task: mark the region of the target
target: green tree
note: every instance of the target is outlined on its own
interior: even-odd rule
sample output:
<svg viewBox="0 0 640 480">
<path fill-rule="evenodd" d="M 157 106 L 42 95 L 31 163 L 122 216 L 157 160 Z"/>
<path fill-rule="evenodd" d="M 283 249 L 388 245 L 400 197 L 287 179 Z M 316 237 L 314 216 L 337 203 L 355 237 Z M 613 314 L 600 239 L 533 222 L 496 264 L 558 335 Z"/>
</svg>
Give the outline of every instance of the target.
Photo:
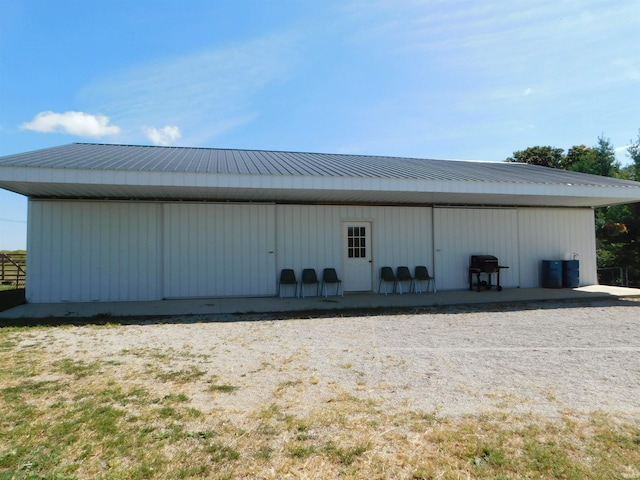
<svg viewBox="0 0 640 480">
<path fill-rule="evenodd" d="M 536 146 L 534 147 L 530 147 L 524 150 L 514 152 L 513 156 L 506 159 L 507 162 L 516 162 L 555 168 L 565 168 L 565 158 L 563 154 L 564 150 L 562 149 L 549 146 Z"/>
<path fill-rule="evenodd" d="M 598 267 L 623 267 L 627 269 L 627 273 L 630 283 L 637 284 L 640 279 L 640 257 L 638 253 L 638 236 L 640 232 L 640 207 L 637 203 L 628 205 L 618 205 L 600 208 L 595 210 L 596 226 L 596 235 L 598 262 Z M 621 169 L 620 164 L 615 159 L 615 150 L 609 139 L 600 136 L 598 140 L 598 144 L 592 148 L 593 155 L 578 165 L 586 172 L 605 176 L 631 179 L 636 178 L 635 166 L 631 169 Z"/>
<path fill-rule="evenodd" d="M 615 150 L 610 140 L 601 135 L 598 139 L 597 145 L 591 148 L 586 147 L 583 145 L 573 147 L 569 150 L 565 159 L 566 168 L 573 171 L 603 176 L 612 177 L 616 175 L 620 170 L 620 165 L 615 158 Z"/>
<path fill-rule="evenodd" d="M 587 147 L 584 145 L 577 145 L 579 146 L 574 146 L 569 149 L 565 158 L 565 162 L 566 168 L 573 171 L 577 171 L 585 173 L 589 173 L 590 168 L 586 167 L 595 164 L 595 158 L 596 154 L 593 148 Z"/>
<path fill-rule="evenodd" d="M 615 148 L 609 139 L 602 135 L 598 138 L 598 142 L 594 149 L 596 156 L 596 165 L 597 163 L 599 173 L 594 173 L 598 175 L 610 177 L 615 177 L 620 170 L 620 163 L 616 161 L 615 152 Z"/>
<path fill-rule="evenodd" d="M 634 203 L 634 204 L 611 207 L 607 215 L 610 220 L 625 225 L 626 231 L 622 238 L 614 239 L 619 241 L 611 243 L 612 250 L 617 249 L 614 259 L 618 264 L 628 268 L 628 274 L 631 282 L 633 281 L 636 285 L 640 284 L 640 203 Z M 627 156 L 634 162 L 621 170 L 618 176 L 636 181 L 640 181 L 640 129 L 637 140 L 631 140 L 627 148 Z"/>
<path fill-rule="evenodd" d="M 630 179 L 640 181 L 640 128 L 638 132 L 638 137 L 635 141 L 631 139 L 627 148 L 627 155 L 632 159 L 634 163 L 629 168 L 630 174 Z"/>
</svg>

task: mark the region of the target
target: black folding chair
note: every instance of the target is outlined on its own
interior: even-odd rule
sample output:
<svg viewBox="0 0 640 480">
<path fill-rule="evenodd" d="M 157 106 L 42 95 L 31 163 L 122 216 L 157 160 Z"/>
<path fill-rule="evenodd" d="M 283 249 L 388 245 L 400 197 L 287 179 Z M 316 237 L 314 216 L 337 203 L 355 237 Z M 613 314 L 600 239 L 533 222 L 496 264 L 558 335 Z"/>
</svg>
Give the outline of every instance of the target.
<svg viewBox="0 0 640 480">
<path fill-rule="evenodd" d="M 381 292 L 381 288 L 384 284 L 385 295 L 387 295 L 387 283 L 393 283 L 392 293 L 396 292 L 395 291 L 397 280 L 395 275 L 390 267 L 382 267 L 380 273 L 380 278 L 378 294 Z"/>
<path fill-rule="evenodd" d="M 422 282 L 427 282 L 427 287 L 426 291 L 428 292 L 430 283 L 433 283 L 433 292 L 436 293 L 435 278 L 429 275 L 428 269 L 424 266 L 415 266 L 414 285 L 417 293 L 422 293 L 422 289 L 421 286 Z"/>
<path fill-rule="evenodd" d="M 294 296 L 297 297 L 298 295 L 298 283 L 295 274 L 294 270 L 290 269 L 283 269 L 281 272 L 280 279 L 278 285 L 278 296 L 282 299 L 282 294 L 281 287 L 284 285 L 293 285 L 295 289 Z"/>
<path fill-rule="evenodd" d="M 397 268 L 397 284 L 400 294 L 404 294 L 403 293 L 402 285 L 404 281 L 409 283 L 409 288 L 408 292 L 410 293 L 414 286 L 414 280 L 407 266 L 401 266 Z"/>
<path fill-rule="evenodd" d="M 336 270 L 333 268 L 325 268 L 323 271 L 323 275 L 321 287 L 321 291 L 327 298 L 327 293 L 326 284 L 336 284 L 336 295 L 344 296 L 344 293 L 342 285 L 342 281 L 338 278 Z"/>
<path fill-rule="evenodd" d="M 305 285 L 316 285 L 316 296 L 320 295 L 319 294 L 319 289 L 320 283 L 318 279 L 316 274 L 315 269 L 308 268 L 303 270 L 301 280 L 301 285 L 300 289 L 302 298 L 305 298 Z"/>
</svg>

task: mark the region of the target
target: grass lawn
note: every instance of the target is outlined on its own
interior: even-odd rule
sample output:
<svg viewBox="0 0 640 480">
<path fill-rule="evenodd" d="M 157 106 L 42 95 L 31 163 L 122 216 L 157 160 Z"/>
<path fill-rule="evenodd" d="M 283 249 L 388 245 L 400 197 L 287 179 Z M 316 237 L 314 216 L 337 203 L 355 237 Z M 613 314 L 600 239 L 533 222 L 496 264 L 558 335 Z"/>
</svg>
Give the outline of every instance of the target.
<svg viewBox="0 0 640 480">
<path fill-rule="evenodd" d="M 7 284 L 0 284 L 0 292 L 5 291 L 15 290 L 15 286 Z"/>
<path fill-rule="evenodd" d="M 413 410 L 388 411 L 377 404 L 336 390 L 336 396 L 319 407 L 293 406 L 282 400 L 286 392 L 315 380 L 305 377 L 280 384 L 260 408 L 240 412 L 222 408 L 209 409 L 193 401 L 194 394 L 224 399 L 242 393 L 240 388 L 200 369 L 195 357 L 191 365 L 176 367 L 173 361 L 184 352 L 145 348 L 98 361 L 85 361 L 80 352 L 43 348 L 42 338 L 46 338 L 47 329 L 72 327 L 0 328 L 0 479 L 238 479 L 242 478 L 449 479 L 605 479 L 640 478 L 640 428 L 604 413 L 585 415 L 570 411 L 557 418 L 501 413 L 448 418 Z M 76 327 L 98 336 L 106 330 L 124 328 L 118 325 Z M 25 342 L 36 329 L 40 334 L 36 340 Z"/>
</svg>

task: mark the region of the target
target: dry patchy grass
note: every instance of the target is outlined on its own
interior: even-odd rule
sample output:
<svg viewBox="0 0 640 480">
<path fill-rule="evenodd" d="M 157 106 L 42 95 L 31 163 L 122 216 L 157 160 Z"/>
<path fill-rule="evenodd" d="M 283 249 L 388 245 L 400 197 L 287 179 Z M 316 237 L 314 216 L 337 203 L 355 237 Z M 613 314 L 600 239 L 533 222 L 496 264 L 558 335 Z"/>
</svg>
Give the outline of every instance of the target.
<svg viewBox="0 0 640 480">
<path fill-rule="evenodd" d="M 242 388 L 206 374 L 196 364 L 178 367 L 171 361 L 182 353 L 175 351 L 159 353 L 151 349 L 123 353 L 119 358 L 91 362 L 47 353 L 37 344 L 19 344 L 28 330 L 4 329 L 0 331 L 0 479 L 229 479 L 334 478 L 357 479 L 514 479 L 518 478 L 597 479 L 640 478 L 640 427 L 603 413 L 586 416 L 568 412 L 559 419 L 503 414 L 481 414 L 459 418 L 443 418 L 431 413 L 412 411 L 388 411 L 377 403 L 344 392 L 337 385 L 334 396 L 319 407 L 302 410 L 287 403 L 286 391 L 304 387 L 305 381 L 296 378 L 276 385 L 270 401 L 254 411 L 234 412 L 218 407 L 209 409 L 197 408 L 185 391 L 198 391 L 213 396 L 242 395 Z"/>
</svg>

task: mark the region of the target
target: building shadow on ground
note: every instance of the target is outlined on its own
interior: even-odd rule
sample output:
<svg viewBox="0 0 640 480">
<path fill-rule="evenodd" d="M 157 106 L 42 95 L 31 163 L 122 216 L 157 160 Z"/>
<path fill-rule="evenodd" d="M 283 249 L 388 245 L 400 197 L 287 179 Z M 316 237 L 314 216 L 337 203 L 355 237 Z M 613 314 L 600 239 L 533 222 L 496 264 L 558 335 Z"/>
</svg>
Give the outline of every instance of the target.
<svg viewBox="0 0 640 480">
<path fill-rule="evenodd" d="M 25 291 L 24 287 L 19 289 L 14 289 L 0 290 L 0 312 L 26 303 L 25 295 Z"/>
</svg>

